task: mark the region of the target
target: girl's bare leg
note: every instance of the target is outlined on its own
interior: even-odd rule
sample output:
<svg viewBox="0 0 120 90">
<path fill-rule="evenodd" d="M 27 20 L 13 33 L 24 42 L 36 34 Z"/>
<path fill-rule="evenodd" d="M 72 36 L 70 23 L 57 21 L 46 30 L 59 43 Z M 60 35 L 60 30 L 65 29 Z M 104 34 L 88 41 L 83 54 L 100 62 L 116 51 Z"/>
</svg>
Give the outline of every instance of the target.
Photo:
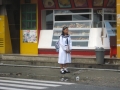
<svg viewBox="0 0 120 90">
<path fill-rule="evenodd" d="M 60 64 L 61 70 L 60 69 L 61 74 L 65 74 L 64 67 L 64 65 L 62 64 Z"/>
<path fill-rule="evenodd" d="M 67 64 L 64 64 L 64 70 L 66 73 L 70 73 L 70 71 L 68 71 L 67 66 Z"/>
<path fill-rule="evenodd" d="M 64 64 L 63 67 L 66 68 L 67 68 L 67 64 Z"/>
<path fill-rule="evenodd" d="M 61 69 L 63 69 L 64 65 L 62 64 L 60 64 Z"/>
</svg>

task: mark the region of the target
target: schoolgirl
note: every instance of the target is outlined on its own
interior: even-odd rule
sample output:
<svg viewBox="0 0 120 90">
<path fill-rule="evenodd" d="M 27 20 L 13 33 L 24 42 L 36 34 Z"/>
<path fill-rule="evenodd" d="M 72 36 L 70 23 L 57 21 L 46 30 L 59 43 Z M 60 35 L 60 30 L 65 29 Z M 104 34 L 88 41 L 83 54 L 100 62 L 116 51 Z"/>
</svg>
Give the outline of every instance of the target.
<svg viewBox="0 0 120 90">
<path fill-rule="evenodd" d="M 60 43 L 59 47 L 60 45 L 59 50 L 59 54 L 58 63 L 59 63 L 61 68 L 60 71 L 61 74 L 70 73 L 70 72 L 67 68 L 67 64 L 71 63 L 71 56 L 72 44 L 70 36 L 68 33 L 69 32 L 68 27 L 64 26 L 62 30 L 62 33 L 59 39 L 59 45 Z"/>
</svg>

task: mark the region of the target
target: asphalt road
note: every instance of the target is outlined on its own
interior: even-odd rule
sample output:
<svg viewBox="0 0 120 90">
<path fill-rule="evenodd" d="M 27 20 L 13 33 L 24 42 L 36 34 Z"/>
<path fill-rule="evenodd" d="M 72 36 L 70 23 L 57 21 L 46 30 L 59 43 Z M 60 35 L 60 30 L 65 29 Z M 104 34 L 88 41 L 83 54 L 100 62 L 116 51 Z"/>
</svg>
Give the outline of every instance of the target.
<svg viewBox="0 0 120 90">
<path fill-rule="evenodd" d="M 119 71 L 115 71 L 97 70 L 86 70 L 70 69 L 71 73 L 67 74 L 64 75 L 60 74 L 59 69 L 48 68 L 32 67 L 14 66 L 8 66 L 0 65 L 0 90 L 120 90 L 120 73 Z M 76 81 L 76 77 L 78 77 L 79 75 L 79 81 Z M 5 77 L 13 77 L 12 79 Z M 24 78 L 28 80 L 24 80 L 21 78 Z M 70 84 L 70 82 L 74 83 L 75 84 Z M 50 82 L 45 82 L 45 80 L 48 81 Z M 20 78 L 18 79 L 13 79 L 15 78 Z M 35 79 L 33 80 L 31 82 L 31 79 Z M 4 77 L 6 78 L 1 78 Z M 40 81 L 35 81 L 38 80 Z M 42 80 L 44 81 L 41 81 Z"/>
<path fill-rule="evenodd" d="M 51 88 L 45 90 L 120 90 L 120 88 L 106 87 L 97 86 L 87 85 L 75 84 L 76 85 L 64 86 L 56 88 Z"/>
<path fill-rule="evenodd" d="M 0 90 L 120 90 L 120 88 L 109 87 L 105 87 L 90 85 L 79 84 L 73 83 L 62 82 L 48 81 L 40 80 L 28 79 L 12 78 L 0 77 Z"/>
</svg>

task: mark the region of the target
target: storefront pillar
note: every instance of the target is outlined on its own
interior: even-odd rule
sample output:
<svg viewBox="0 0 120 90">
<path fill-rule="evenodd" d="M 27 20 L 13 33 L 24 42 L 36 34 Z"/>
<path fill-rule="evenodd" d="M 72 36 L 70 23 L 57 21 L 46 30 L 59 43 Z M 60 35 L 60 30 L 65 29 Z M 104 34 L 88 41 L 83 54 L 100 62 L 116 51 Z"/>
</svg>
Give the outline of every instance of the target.
<svg viewBox="0 0 120 90">
<path fill-rule="evenodd" d="M 116 4 L 117 14 L 117 58 L 120 58 L 120 0 L 116 0 Z"/>
<path fill-rule="evenodd" d="M 6 15 L 0 15 L 0 54 L 11 54 L 12 52 L 12 48 L 11 41 L 9 28 L 8 19 Z"/>
</svg>

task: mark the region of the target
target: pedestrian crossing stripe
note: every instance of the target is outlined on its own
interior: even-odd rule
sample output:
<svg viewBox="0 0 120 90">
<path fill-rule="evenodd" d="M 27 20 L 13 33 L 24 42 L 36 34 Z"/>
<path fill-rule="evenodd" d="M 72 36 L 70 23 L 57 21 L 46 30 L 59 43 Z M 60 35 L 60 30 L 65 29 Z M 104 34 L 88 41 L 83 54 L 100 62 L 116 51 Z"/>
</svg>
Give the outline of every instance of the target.
<svg viewBox="0 0 120 90">
<path fill-rule="evenodd" d="M 60 82 L 50 81 L 37 80 L 33 79 L 27 79 L 15 78 L 4 77 L 0 77 L 0 79 L 6 79 L 10 80 L 21 81 L 32 82 L 45 83 L 60 84 L 66 85 L 70 85 L 75 83 Z"/>
<path fill-rule="evenodd" d="M 52 87 L 59 87 L 63 85 L 71 85 L 75 83 L 60 82 L 50 81 L 37 80 L 31 79 L 26 79 L 14 78 L 4 77 L 0 77 L 0 90 L 42 90 Z"/>
<path fill-rule="evenodd" d="M 5 83 L 11 83 L 15 84 L 14 83 L 18 84 L 22 84 L 33 85 L 37 85 L 35 86 L 39 85 L 37 86 L 43 86 L 56 87 L 60 86 L 62 85 L 50 84 L 38 83 L 27 82 L 21 81 L 14 81 L 4 80 L 0 80 L 0 82 Z"/>
<path fill-rule="evenodd" d="M 48 87 L 35 86 L 31 85 L 33 86 L 29 85 L 27 88 L 27 85 L 14 84 L 6 83 L 0 83 L 0 86 L 8 86 L 6 87 L 10 86 L 9 87 L 21 88 L 25 87 L 24 88 L 34 89 L 32 90 L 37 89 L 46 89 Z"/>
<path fill-rule="evenodd" d="M 4 87 L 0 86 L 0 89 L 3 90 L 30 90 L 28 89 L 21 89 L 8 87 Z"/>
</svg>

